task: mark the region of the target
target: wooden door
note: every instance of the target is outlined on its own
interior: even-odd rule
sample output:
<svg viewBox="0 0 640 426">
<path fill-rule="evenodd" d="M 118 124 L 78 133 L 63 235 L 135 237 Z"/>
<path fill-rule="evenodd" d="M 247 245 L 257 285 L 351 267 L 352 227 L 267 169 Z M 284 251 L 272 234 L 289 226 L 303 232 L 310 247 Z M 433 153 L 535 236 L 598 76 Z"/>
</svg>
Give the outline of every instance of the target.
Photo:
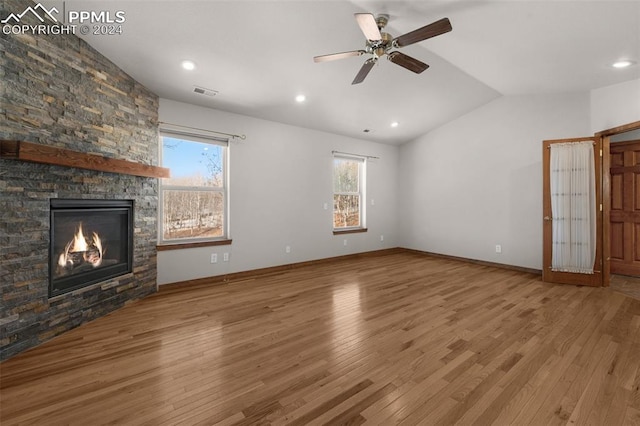
<svg viewBox="0 0 640 426">
<path fill-rule="evenodd" d="M 543 281 L 548 282 L 579 285 L 602 286 L 602 219 L 601 156 L 601 137 L 584 137 L 567 139 L 543 141 Z M 583 142 L 592 141 L 594 145 L 596 205 L 596 253 L 593 274 L 587 274 L 552 271 L 552 228 L 550 162 L 550 145 L 558 143 Z"/>
<path fill-rule="evenodd" d="M 610 270 L 612 274 L 640 276 L 640 140 L 615 143 L 610 144 L 610 246 Z"/>
</svg>

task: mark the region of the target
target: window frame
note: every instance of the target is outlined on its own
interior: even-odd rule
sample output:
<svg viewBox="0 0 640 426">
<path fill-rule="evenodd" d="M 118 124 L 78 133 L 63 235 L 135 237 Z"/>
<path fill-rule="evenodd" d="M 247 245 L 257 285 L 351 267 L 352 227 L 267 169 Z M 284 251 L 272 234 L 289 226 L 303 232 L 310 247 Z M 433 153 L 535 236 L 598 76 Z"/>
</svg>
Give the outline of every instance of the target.
<svg viewBox="0 0 640 426">
<path fill-rule="evenodd" d="M 332 226 L 334 235 L 352 233 L 367 232 L 366 219 L 366 181 L 367 157 L 338 153 L 334 153 L 332 157 L 332 190 L 333 194 L 332 213 Z M 356 195 L 359 197 L 359 225 L 355 226 L 335 227 L 335 195 L 347 195 L 351 196 Z M 335 192 L 335 165 L 336 160 L 341 160 L 354 161 L 358 163 L 358 192 Z"/>
<path fill-rule="evenodd" d="M 229 232 L 229 143 L 228 139 L 196 133 L 187 132 L 161 128 L 159 132 L 159 153 L 160 165 L 164 164 L 164 137 L 190 142 L 202 143 L 222 147 L 222 186 L 199 186 L 166 184 L 164 178 L 159 179 L 158 204 L 158 246 L 160 250 L 168 250 L 172 248 L 187 248 L 203 246 L 227 244 L 231 243 Z M 222 235 L 214 237 L 188 237 L 169 239 L 164 239 L 164 197 L 166 191 L 201 192 L 221 193 L 223 202 L 222 211 Z"/>
</svg>

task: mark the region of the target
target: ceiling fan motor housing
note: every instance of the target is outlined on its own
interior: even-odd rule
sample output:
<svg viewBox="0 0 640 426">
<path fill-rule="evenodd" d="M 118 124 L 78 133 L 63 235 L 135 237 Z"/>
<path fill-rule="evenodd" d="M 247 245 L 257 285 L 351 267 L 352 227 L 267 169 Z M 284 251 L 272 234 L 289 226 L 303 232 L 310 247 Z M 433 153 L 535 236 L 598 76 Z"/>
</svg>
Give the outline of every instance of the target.
<svg viewBox="0 0 640 426">
<path fill-rule="evenodd" d="M 373 42 L 367 41 L 367 45 L 368 49 L 372 53 L 378 58 L 382 56 L 386 53 L 393 47 L 392 44 L 393 38 L 390 34 L 385 32 L 381 32 L 381 40 L 377 40 Z"/>
</svg>

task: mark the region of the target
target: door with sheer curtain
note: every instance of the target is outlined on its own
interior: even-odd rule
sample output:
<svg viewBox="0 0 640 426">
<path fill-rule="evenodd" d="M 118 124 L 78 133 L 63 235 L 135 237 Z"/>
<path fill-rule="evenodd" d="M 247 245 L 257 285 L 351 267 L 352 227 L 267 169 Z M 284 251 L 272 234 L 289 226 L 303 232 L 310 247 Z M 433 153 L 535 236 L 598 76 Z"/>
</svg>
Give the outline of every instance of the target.
<svg viewBox="0 0 640 426">
<path fill-rule="evenodd" d="M 598 136 L 557 140 L 548 140 L 543 142 L 543 281 L 577 285 L 602 286 L 602 203 L 601 180 L 601 140 Z"/>
</svg>

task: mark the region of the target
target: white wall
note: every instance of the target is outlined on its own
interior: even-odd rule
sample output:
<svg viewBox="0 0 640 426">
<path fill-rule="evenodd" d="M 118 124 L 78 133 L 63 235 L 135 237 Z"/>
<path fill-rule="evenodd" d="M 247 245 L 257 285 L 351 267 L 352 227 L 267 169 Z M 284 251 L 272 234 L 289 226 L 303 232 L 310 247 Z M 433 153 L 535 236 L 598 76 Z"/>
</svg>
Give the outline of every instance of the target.
<svg viewBox="0 0 640 426">
<path fill-rule="evenodd" d="M 404 247 L 467 258 L 538 269 L 542 268 L 542 140 L 589 135 L 589 95 L 585 93 L 541 96 L 512 96 L 499 98 L 401 147 L 399 188 L 400 208 L 400 239 Z M 502 245 L 502 254 L 495 254 L 496 244 Z"/>
<path fill-rule="evenodd" d="M 593 90 L 590 92 L 591 114 L 591 125 L 590 132 L 591 134 L 616 127 L 633 122 L 640 121 L 640 79 L 622 83 Z"/>
<path fill-rule="evenodd" d="M 605 129 L 640 120 L 640 79 L 583 93 L 552 95 L 510 96 L 497 99 L 399 148 L 162 99 L 160 103 L 160 121 L 247 135 L 247 141 L 231 141 L 231 246 L 158 252 L 158 282 L 162 284 L 303 261 L 400 246 L 426 251 L 537 269 L 542 268 L 542 163 L 542 140 L 586 136 Z M 333 236 L 331 230 L 331 149 L 380 156 L 380 160 L 370 162 L 368 172 L 368 233 Z M 209 264 L 210 253 L 218 253 L 219 263 Z M 224 252 L 230 253 L 230 262 L 221 261 Z M 495 253 L 496 244 L 502 245 L 502 254 Z M 285 245 L 291 245 L 292 253 L 285 253 Z M 327 202 L 330 210 L 322 209 Z"/>
<path fill-rule="evenodd" d="M 183 103 L 160 99 L 159 121 L 231 133 L 246 134 L 247 140 L 231 140 L 230 145 L 230 234 L 233 245 L 165 251 L 158 252 L 158 283 L 163 284 L 297 262 L 394 247 L 399 245 L 396 215 L 396 202 L 398 147 L 380 144 L 282 124 Z M 368 163 L 367 190 L 367 233 L 333 236 L 332 231 L 332 150 L 336 150 L 381 157 Z M 218 253 L 218 264 L 210 264 L 210 253 Z M 231 253 L 229 262 L 222 262 L 224 252 Z M 291 246 L 291 254 L 284 253 L 287 245 Z M 323 203 L 328 203 L 328 210 L 324 210 Z M 384 234 L 384 242 L 379 241 Z M 342 245 L 347 238 L 347 246 Z"/>
<path fill-rule="evenodd" d="M 625 132 L 616 134 L 611 136 L 610 138 L 610 142 L 612 143 L 628 141 L 636 140 L 640 140 L 640 129 L 636 129 L 629 131 Z"/>
</svg>

